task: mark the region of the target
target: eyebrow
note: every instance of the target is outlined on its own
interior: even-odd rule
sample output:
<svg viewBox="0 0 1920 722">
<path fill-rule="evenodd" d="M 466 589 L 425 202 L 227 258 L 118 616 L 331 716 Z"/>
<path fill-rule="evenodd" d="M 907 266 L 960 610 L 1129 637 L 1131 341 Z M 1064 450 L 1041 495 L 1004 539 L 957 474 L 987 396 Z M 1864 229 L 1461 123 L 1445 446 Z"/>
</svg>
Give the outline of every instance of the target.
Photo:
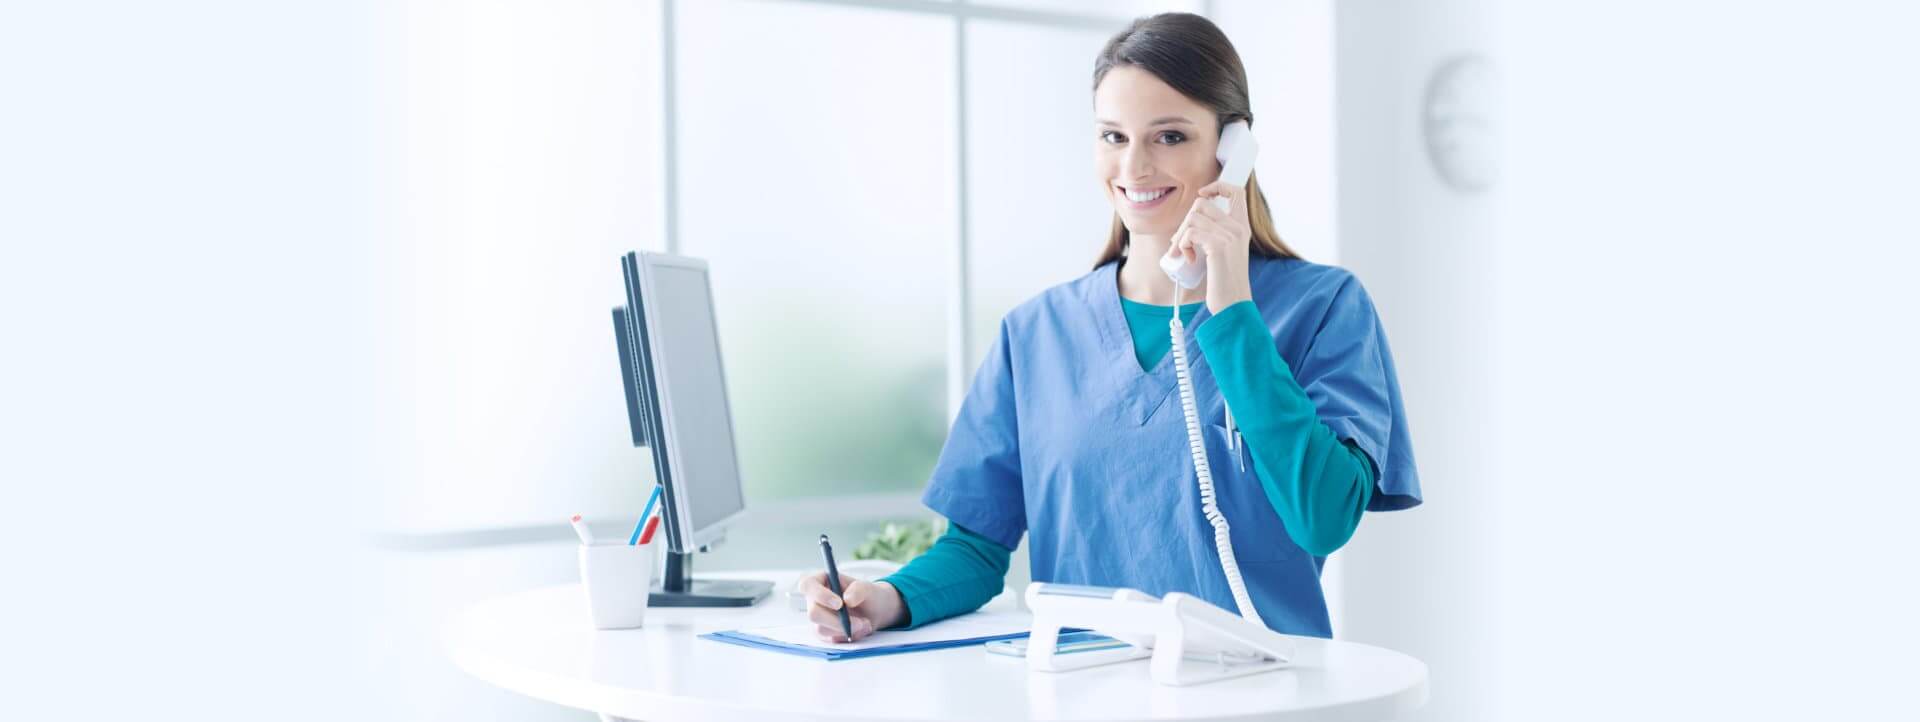
<svg viewBox="0 0 1920 722">
<path fill-rule="evenodd" d="M 1191 125 L 1195 123 L 1184 116 L 1167 116 L 1155 119 L 1149 123 L 1149 127 L 1167 124 L 1186 124 Z M 1109 119 L 1099 118 L 1096 122 L 1101 125 L 1119 127 L 1119 124 Z"/>
</svg>

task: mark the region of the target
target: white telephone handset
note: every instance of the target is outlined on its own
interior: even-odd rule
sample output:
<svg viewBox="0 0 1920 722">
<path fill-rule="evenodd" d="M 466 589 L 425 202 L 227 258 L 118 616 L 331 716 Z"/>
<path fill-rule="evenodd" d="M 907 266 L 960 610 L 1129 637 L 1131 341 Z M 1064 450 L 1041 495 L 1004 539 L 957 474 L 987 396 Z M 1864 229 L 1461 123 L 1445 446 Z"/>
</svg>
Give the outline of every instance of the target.
<svg viewBox="0 0 1920 722">
<path fill-rule="evenodd" d="M 1215 543 L 1224 576 L 1242 618 L 1264 625 L 1247 591 L 1231 546 L 1229 523 L 1218 507 L 1186 351 L 1184 324 L 1178 309 L 1182 289 L 1192 290 L 1204 280 L 1205 260 L 1197 246 L 1194 264 L 1186 264 L 1182 254 L 1170 252 L 1161 261 L 1161 266 L 1177 285 L 1174 295 L 1175 311 L 1170 322 L 1171 350 L 1174 357 L 1177 382 L 1203 513 L 1213 528 Z M 1216 154 L 1222 165 L 1220 180 L 1243 188 L 1249 177 L 1259 148 L 1246 121 L 1236 121 L 1223 128 Z M 1228 449 L 1240 465 L 1242 454 L 1231 411 L 1227 408 L 1224 421 L 1228 432 Z M 1220 196 L 1215 203 L 1224 210 L 1229 207 L 1230 199 Z"/>
<path fill-rule="evenodd" d="M 1222 129 L 1215 156 L 1222 165 L 1218 180 L 1244 189 L 1258 153 L 1258 144 L 1245 121 L 1235 121 Z M 1196 246 L 1194 262 L 1189 264 L 1183 254 L 1170 247 L 1167 254 L 1160 261 L 1161 268 L 1182 288 L 1190 290 L 1199 286 L 1204 280 L 1205 268 L 1205 254 Z M 1229 198 L 1223 196 L 1214 198 L 1215 206 L 1223 211 L 1230 210 L 1231 202 Z"/>
</svg>

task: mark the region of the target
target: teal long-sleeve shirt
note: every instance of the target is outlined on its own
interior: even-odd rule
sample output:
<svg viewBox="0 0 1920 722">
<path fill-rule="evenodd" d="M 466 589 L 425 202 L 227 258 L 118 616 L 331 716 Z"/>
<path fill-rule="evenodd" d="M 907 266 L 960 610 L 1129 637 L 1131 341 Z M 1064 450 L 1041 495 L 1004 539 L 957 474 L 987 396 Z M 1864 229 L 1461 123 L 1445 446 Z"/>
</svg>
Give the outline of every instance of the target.
<svg viewBox="0 0 1920 722">
<path fill-rule="evenodd" d="M 1253 301 L 1242 301 L 1225 308 L 1195 330 L 1195 337 L 1244 438 L 1263 490 L 1294 542 L 1313 555 L 1324 556 L 1344 545 L 1356 529 L 1378 478 L 1373 462 L 1354 442 L 1338 440 L 1329 427 L 1318 421 L 1315 407 L 1280 356 Z M 1003 590 L 1012 550 L 954 523 L 926 552 L 883 580 L 898 589 L 909 612 L 900 627 L 911 628 L 977 609 Z M 1166 331 L 1174 308 L 1121 299 L 1141 368 L 1152 369 L 1171 349 L 1171 337 Z M 1180 306 L 1183 322 L 1191 320 L 1200 303 Z"/>
</svg>

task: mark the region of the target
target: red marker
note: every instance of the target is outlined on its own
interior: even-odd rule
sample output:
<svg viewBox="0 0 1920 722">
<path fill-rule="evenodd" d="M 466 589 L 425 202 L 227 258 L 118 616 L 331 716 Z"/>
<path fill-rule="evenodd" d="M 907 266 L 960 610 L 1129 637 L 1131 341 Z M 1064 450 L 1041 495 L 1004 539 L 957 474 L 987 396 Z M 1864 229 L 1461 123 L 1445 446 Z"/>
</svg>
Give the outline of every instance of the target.
<svg viewBox="0 0 1920 722">
<path fill-rule="evenodd" d="M 648 543 L 661 518 L 656 515 L 649 519 L 647 524 L 640 538 L 639 543 L 643 545 Z"/>
<path fill-rule="evenodd" d="M 584 522 L 580 514 L 574 514 L 570 520 L 572 526 L 583 545 L 593 545 L 594 539 L 589 529 Z"/>
</svg>

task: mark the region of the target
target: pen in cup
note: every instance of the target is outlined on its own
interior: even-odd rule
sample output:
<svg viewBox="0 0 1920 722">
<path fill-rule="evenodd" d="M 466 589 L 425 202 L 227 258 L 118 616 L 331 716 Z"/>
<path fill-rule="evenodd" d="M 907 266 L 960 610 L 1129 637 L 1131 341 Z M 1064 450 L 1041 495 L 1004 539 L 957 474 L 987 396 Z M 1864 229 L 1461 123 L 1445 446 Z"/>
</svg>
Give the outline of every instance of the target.
<svg viewBox="0 0 1920 722">
<path fill-rule="evenodd" d="M 654 516 L 647 521 L 644 532 L 639 539 L 639 544 L 645 544 L 650 543 L 650 540 L 659 524 L 660 520 L 660 516 Z"/>
<path fill-rule="evenodd" d="M 630 545 L 642 543 L 643 529 L 648 523 L 655 505 L 661 494 L 661 487 L 657 484 L 653 489 L 648 501 L 629 541 Z"/>
<path fill-rule="evenodd" d="M 574 514 L 571 518 L 571 524 L 583 545 L 592 546 L 594 542 L 592 534 L 590 530 L 584 522 L 580 514 Z"/>
</svg>

